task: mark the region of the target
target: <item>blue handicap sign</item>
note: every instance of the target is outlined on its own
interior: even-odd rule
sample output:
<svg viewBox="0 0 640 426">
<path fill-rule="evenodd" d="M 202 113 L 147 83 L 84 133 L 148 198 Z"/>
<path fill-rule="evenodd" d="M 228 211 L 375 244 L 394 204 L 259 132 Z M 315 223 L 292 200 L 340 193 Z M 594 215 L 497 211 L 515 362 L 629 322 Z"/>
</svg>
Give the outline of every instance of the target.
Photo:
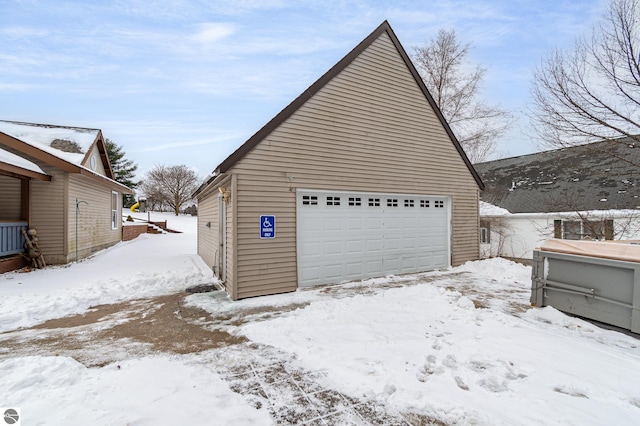
<svg viewBox="0 0 640 426">
<path fill-rule="evenodd" d="M 276 227 L 276 220 L 275 215 L 261 215 L 260 218 L 260 239 L 266 239 L 275 238 L 276 234 L 275 225 Z"/>
</svg>

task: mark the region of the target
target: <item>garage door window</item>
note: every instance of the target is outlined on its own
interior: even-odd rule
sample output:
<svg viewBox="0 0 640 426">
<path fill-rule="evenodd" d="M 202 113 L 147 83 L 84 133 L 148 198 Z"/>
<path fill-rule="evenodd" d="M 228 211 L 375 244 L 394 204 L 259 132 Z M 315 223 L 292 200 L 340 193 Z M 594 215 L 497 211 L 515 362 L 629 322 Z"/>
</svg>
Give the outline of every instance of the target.
<svg viewBox="0 0 640 426">
<path fill-rule="evenodd" d="M 305 205 L 317 205 L 318 203 L 318 197 L 316 196 L 303 196 L 303 199 L 302 204 Z"/>
<path fill-rule="evenodd" d="M 361 198 L 359 197 L 349 197 L 349 206 L 361 206 Z"/>
<path fill-rule="evenodd" d="M 398 205 L 398 199 L 388 199 L 386 200 L 387 204 L 387 207 L 397 207 Z"/>
<path fill-rule="evenodd" d="M 340 206 L 340 197 L 328 196 L 327 195 L 326 201 L 326 205 L 329 206 Z"/>
<path fill-rule="evenodd" d="M 405 199 L 404 202 L 404 207 L 414 207 L 414 200 L 412 199 Z"/>
<path fill-rule="evenodd" d="M 429 208 L 429 200 L 420 200 L 420 207 L 423 208 Z"/>
<path fill-rule="evenodd" d="M 380 205 L 380 199 L 378 198 L 369 198 L 368 203 L 369 207 L 379 207 Z"/>
<path fill-rule="evenodd" d="M 440 200 L 436 200 L 435 202 L 434 200 L 434 207 L 437 208 L 444 208 L 444 201 Z"/>
</svg>

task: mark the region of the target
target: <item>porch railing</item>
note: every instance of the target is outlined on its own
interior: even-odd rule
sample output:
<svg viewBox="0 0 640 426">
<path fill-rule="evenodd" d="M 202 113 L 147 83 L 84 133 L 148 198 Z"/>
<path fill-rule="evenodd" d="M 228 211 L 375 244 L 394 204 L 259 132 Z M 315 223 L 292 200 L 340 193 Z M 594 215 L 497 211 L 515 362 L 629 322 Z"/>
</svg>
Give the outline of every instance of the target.
<svg viewBox="0 0 640 426">
<path fill-rule="evenodd" d="M 27 222 L 18 221 L 14 222 L 0 222 L 0 257 L 19 253 L 24 251 L 24 238 L 20 229 L 27 228 L 28 224 Z"/>
</svg>

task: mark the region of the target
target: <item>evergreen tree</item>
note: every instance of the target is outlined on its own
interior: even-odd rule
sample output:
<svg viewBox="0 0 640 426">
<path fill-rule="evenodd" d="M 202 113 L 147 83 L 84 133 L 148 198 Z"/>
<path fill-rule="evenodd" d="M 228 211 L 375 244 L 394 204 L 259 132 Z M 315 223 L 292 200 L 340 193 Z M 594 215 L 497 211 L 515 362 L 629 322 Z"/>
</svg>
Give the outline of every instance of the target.
<svg viewBox="0 0 640 426">
<path fill-rule="evenodd" d="M 130 188 L 135 189 L 140 183 L 135 181 L 135 172 L 138 168 L 137 164 L 127 158 L 122 146 L 119 145 L 109 139 L 105 139 L 105 144 L 110 163 L 114 174 L 114 180 Z M 133 196 L 128 194 L 123 194 L 123 206 L 128 207 L 135 203 L 135 200 Z"/>
</svg>

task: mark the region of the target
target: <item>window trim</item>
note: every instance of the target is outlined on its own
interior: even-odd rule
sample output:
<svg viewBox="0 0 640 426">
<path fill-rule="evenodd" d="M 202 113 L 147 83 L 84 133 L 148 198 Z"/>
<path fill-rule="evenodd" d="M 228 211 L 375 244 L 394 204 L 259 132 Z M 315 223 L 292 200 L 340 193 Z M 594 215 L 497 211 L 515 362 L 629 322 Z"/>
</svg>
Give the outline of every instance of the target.
<svg viewBox="0 0 640 426">
<path fill-rule="evenodd" d="M 480 224 L 480 243 L 483 244 L 491 244 L 491 232 L 490 230 L 491 226 L 490 222 L 485 221 L 481 221 Z"/>
<path fill-rule="evenodd" d="M 111 208 L 111 229 L 114 230 L 118 229 L 119 222 L 118 217 L 119 193 L 115 191 L 111 191 L 111 202 L 110 200 Z M 114 204 L 114 199 L 115 201 L 115 207 Z"/>
<path fill-rule="evenodd" d="M 614 219 L 608 219 L 596 220 L 592 219 L 569 218 L 567 219 L 554 219 L 554 238 L 569 240 L 591 240 L 598 236 L 589 232 L 588 229 L 597 226 L 602 228 L 602 239 L 607 240 L 613 240 L 614 236 Z M 574 238 L 566 238 L 569 236 Z"/>
</svg>

